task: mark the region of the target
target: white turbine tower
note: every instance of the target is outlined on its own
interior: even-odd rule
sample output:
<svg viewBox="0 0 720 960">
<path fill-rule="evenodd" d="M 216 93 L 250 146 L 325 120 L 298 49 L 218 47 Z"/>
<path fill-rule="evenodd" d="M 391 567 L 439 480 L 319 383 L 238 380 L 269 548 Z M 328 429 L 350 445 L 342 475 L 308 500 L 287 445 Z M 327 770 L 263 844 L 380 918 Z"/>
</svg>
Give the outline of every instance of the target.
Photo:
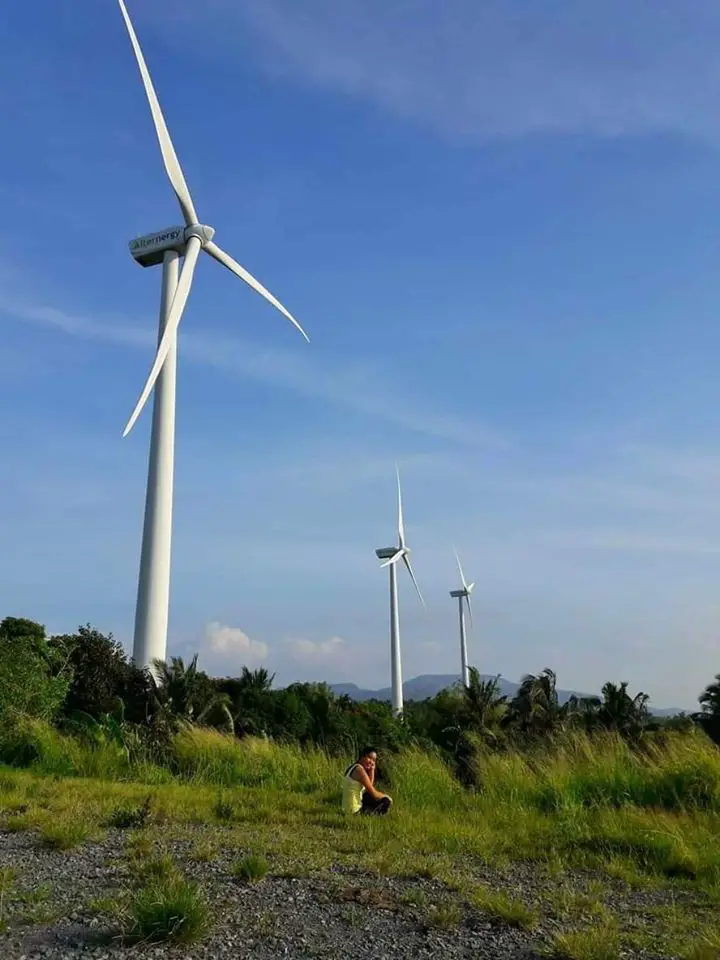
<svg viewBox="0 0 720 960">
<path fill-rule="evenodd" d="M 149 104 L 167 176 L 178 200 L 185 224 L 133 240 L 130 244 L 131 255 L 143 268 L 163 264 L 162 290 L 157 352 L 147 381 L 122 436 L 128 436 L 155 385 L 146 499 L 134 637 L 133 658 L 137 666 L 144 667 L 166 656 L 170 576 L 174 459 L 177 331 L 189 294 L 196 265 L 203 250 L 241 279 L 272 304 L 308 339 L 299 324 L 274 296 L 229 255 L 213 242 L 214 229 L 199 222 L 192 199 L 179 163 L 136 35 L 124 0 L 118 0 L 138 65 Z"/>
<path fill-rule="evenodd" d="M 391 656 L 392 706 L 394 715 L 400 716 L 403 711 L 402 671 L 399 626 L 399 616 L 397 582 L 397 563 L 402 560 L 412 580 L 423 607 L 425 604 L 409 560 L 410 549 L 406 546 L 402 506 L 402 498 L 399 471 L 397 472 L 398 507 L 398 547 L 379 548 L 375 551 L 378 558 L 384 561 L 380 567 L 389 567 L 390 583 L 390 634 Z"/>
<path fill-rule="evenodd" d="M 467 609 L 471 625 L 472 625 L 472 613 L 470 601 L 470 596 L 475 585 L 473 581 L 467 584 L 457 551 L 455 553 L 462 585 L 461 589 L 451 591 L 450 596 L 458 599 L 460 635 L 461 670 L 462 681 L 466 688 L 469 684 L 469 669 L 467 649 L 465 615 L 465 602 L 467 605 Z"/>
</svg>

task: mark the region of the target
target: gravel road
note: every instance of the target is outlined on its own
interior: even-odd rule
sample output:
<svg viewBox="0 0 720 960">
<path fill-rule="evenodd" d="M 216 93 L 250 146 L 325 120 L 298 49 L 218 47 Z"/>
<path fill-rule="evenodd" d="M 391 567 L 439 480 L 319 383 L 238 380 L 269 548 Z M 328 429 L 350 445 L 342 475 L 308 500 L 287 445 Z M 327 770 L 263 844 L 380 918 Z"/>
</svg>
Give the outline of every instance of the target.
<svg viewBox="0 0 720 960">
<path fill-rule="evenodd" d="M 214 921 L 210 934 L 198 945 L 124 944 L 110 910 L 92 902 L 102 898 L 118 900 L 128 881 L 128 866 L 122 850 L 128 834 L 110 830 L 104 840 L 64 852 L 42 848 L 31 833 L 0 833 L 0 867 L 12 867 L 16 873 L 15 894 L 6 897 L 0 915 L 9 923 L 9 931 L 0 936 L 1 960 L 78 960 L 82 958 L 177 958 L 183 960 L 222 960 L 241 957 L 250 960 L 333 958 L 345 960 L 354 954 L 399 960 L 423 960 L 427 958 L 490 960 L 540 960 L 542 947 L 562 926 L 546 909 L 537 928 L 527 932 L 494 920 L 472 908 L 436 880 L 387 877 L 339 868 L 306 877 L 269 877 L 255 885 L 238 882 L 230 872 L 239 850 L 221 850 L 209 863 L 190 860 L 191 844 L 198 840 L 198 830 L 189 830 L 188 838 L 164 843 L 188 876 L 204 885 Z M 538 877 L 531 866 L 519 864 L 500 872 L 478 864 L 478 880 L 520 898 L 530 907 L 547 901 L 548 876 Z M 666 897 L 659 891 L 638 892 L 619 887 L 607 905 L 616 911 L 651 909 Z M 587 883 L 588 878 L 563 875 L 551 883 Z M 622 956 L 649 960 L 650 954 L 626 953 Z M 450 905 L 443 916 L 442 905 Z"/>
</svg>

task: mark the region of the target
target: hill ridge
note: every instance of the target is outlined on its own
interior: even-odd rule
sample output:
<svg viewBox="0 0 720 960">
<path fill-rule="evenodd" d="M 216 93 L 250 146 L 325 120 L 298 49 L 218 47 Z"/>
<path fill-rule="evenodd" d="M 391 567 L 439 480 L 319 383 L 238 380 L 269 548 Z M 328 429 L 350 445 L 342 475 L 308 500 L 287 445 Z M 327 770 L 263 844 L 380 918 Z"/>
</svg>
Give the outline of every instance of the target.
<svg viewBox="0 0 720 960">
<path fill-rule="evenodd" d="M 403 682 L 403 695 L 405 700 L 422 700 L 437 695 L 441 690 L 446 689 L 460 680 L 460 674 L 422 674 Z M 391 701 L 391 687 L 385 687 L 375 690 L 360 687 L 352 682 L 327 684 L 337 695 L 349 695 L 353 700 L 363 701 L 373 699 Z M 510 698 L 514 697 L 521 683 L 505 679 L 501 674 L 498 680 L 500 693 Z M 573 696 L 586 697 L 599 695 L 580 691 L 557 688 L 559 703 L 564 704 Z M 662 708 L 655 708 L 650 705 L 651 713 L 658 716 L 671 716 L 683 712 L 683 708 L 676 707 Z M 483 680 L 495 679 L 495 674 L 480 674 Z"/>
</svg>

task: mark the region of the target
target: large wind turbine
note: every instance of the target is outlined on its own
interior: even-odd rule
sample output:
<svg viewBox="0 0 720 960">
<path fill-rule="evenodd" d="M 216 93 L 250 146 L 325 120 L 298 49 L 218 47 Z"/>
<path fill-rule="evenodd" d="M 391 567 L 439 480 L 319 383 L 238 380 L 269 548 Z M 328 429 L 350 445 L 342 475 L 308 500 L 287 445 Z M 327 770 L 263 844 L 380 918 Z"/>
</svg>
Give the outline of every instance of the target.
<svg viewBox="0 0 720 960">
<path fill-rule="evenodd" d="M 189 294 L 200 252 L 204 251 L 241 279 L 272 304 L 308 339 L 295 319 L 276 298 L 236 261 L 213 242 L 214 228 L 200 223 L 175 151 L 135 32 L 124 0 L 118 0 L 144 85 L 167 176 L 178 200 L 185 224 L 133 240 L 129 247 L 133 258 L 144 267 L 163 264 L 161 303 L 157 352 L 147 381 L 122 436 L 130 432 L 155 386 L 146 499 L 134 637 L 133 658 L 139 667 L 150 666 L 155 658 L 164 659 L 166 652 L 169 599 L 174 457 L 177 343 L 177 331 Z"/>
<path fill-rule="evenodd" d="M 467 605 L 467 609 L 471 625 L 472 625 L 472 613 L 470 601 L 470 596 L 475 585 L 473 581 L 467 584 L 457 551 L 455 553 L 462 585 L 461 589 L 451 591 L 450 596 L 458 599 L 460 635 L 461 671 L 463 685 L 467 687 L 469 683 L 469 671 L 466 636 L 465 611 L 465 602 Z"/>
<path fill-rule="evenodd" d="M 392 693 L 392 706 L 394 714 L 398 716 L 402 714 L 403 706 L 402 671 L 399 626 L 399 616 L 397 582 L 397 563 L 402 560 L 411 578 L 421 602 L 425 607 L 425 604 L 409 560 L 410 549 L 406 546 L 402 506 L 402 499 L 399 470 L 397 474 L 398 508 L 398 547 L 379 548 L 375 551 L 378 558 L 385 561 L 380 567 L 389 567 L 390 585 L 390 630 Z"/>
</svg>

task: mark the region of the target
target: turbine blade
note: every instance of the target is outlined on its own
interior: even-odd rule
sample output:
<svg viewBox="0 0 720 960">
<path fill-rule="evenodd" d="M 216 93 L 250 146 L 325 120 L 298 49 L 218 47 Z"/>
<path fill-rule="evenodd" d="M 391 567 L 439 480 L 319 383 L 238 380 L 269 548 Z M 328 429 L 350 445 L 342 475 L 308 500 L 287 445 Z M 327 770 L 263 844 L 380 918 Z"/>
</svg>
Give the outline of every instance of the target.
<svg viewBox="0 0 720 960">
<path fill-rule="evenodd" d="M 118 0 L 140 71 L 151 112 L 167 175 L 179 202 L 187 226 L 197 224 L 198 220 L 191 196 L 170 137 L 162 112 L 141 48 L 126 6 L 124 0 Z"/>
<path fill-rule="evenodd" d="M 467 606 L 469 617 L 471 628 L 473 625 L 473 620 L 471 603 L 469 594 L 465 596 L 466 603 L 467 601 Z"/>
<path fill-rule="evenodd" d="M 462 583 L 463 589 L 467 590 L 469 589 L 465 579 L 464 573 L 461 564 L 457 551 L 454 547 L 454 551 Z"/>
<path fill-rule="evenodd" d="M 409 574 L 412 580 L 420 600 L 424 608 L 426 608 L 425 602 L 420 590 L 407 554 L 403 553 L 402 557 Z"/>
<path fill-rule="evenodd" d="M 466 589 L 469 595 L 473 591 L 475 584 L 476 583 L 472 582 L 468 584 L 467 583 L 466 588 Z"/>
<path fill-rule="evenodd" d="M 398 526 L 399 544 L 402 549 L 405 549 L 405 531 L 403 517 L 402 498 L 399 469 L 396 464 L 397 485 L 398 495 Z"/>
<path fill-rule="evenodd" d="M 176 290 L 169 311 L 163 333 L 152 368 L 140 397 L 123 433 L 123 438 L 128 435 L 140 414 L 152 390 L 167 355 L 175 340 L 178 328 L 189 294 L 196 265 L 201 248 L 201 240 L 196 237 L 191 237 L 188 242 L 183 265 Z"/>
<path fill-rule="evenodd" d="M 403 550 L 398 550 L 392 557 L 381 563 L 380 567 L 384 568 L 396 563 L 400 560 L 403 555 Z"/>
<path fill-rule="evenodd" d="M 205 243 L 204 250 L 246 283 L 275 307 L 291 322 L 309 343 L 309 337 L 299 323 L 285 307 L 257 280 L 235 260 L 212 241 Z"/>
</svg>

